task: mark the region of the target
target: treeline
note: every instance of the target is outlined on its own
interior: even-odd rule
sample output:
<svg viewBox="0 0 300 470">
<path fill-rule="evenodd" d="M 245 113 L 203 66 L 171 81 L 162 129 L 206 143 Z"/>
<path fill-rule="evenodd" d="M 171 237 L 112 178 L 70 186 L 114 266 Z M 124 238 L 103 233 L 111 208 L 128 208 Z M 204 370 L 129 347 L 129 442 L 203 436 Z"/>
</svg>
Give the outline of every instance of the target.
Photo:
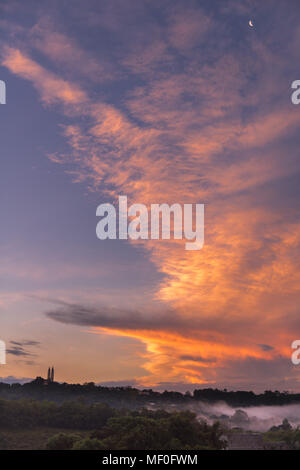
<svg viewBox="0 0 300 470">
<path fill-rule="evenodd" d="M 260 394 L 256 394 L 252 391 L 231 391 L 207 388 L 193 391 L 193 398 L 197 401 L 216 402 L 223 401 L 232 406 L 235 407 L 265 406 L 286 405 L 300 403 L 300 394 L 292 394 L 286 391 L 282 392 L 276 391 L 270 391 L 268 390 Z"/>
<path fill-rule="evenodd" d="M 104 404 L 97 404 L 87 405 L 76 402 L 68 402 L 61 405 L 49 402 L 42 402 L 30 400 L 0 400 L 0 430 L 15 429 L 26 429 L 26 433 L 35 428 L 47 427 L 60 428 L 64 431 L 50 438 L 45 447 L 52 450 L 65 449 L 80 449 L 141 450 L 175 450 L 220 449 L 224 448 L 225 443 L 221 438 L 223 432 L 219 422 L 211 426 L 204 422 L 200 422 L 196 419 L 196 415 L 188 411 L 176 413 L 169 413 L 163 410 L 153 411 L 144 409 L 140 411 L 116 410 Z M 90 430 L 90 436 L 83 438 L 75 432 L 82 430 Z M 65 430 L 69 429 L 70 433 Z"/>
<path fill-rule="evenodd" d="M 0 397 L 9 399 L 33 398 L 36 400 L 48 400 L 62 403 L 67 400 L 75 400 L 80 399 L 87 403 L 104 402 L 118 408 L 126 407 L 132 409 L 136 409 L 153 402 L 154 404 L 164 406 L 171 403 L 179 405 L 197 403 L 198 401 L 211 403 L 221 401 L 225 402 L 234 407 L 241 407 L 267 405 L 284 405 L 300 403 L 300 394 L 292 394 L 287 392 L 271 391 L 266 391 L 261 394 L 256 394 L 251 391 L 231 391 L 208 388 L 195 390 L 192 394 L 188 392 L 184 394 L 172 391 L 166 391 L 161 393 L 150 389 L 141 390 L 131 387 L 108 387 L 98 386 L 93 383 L 79 384 L 56 383 L 47 384 L 42 378 L 38 378 L 30 383 L 20 384 L 10 384 L 0 383 Z"/>
<path fill-rule="evenodd" d="M 25 399 L 21 400 L 8 400 L 0 399 L 0 428 L 11 429 L 42 427 L 53 427 L 69 429 L 99 429 L 105 425 L 109 418 L 116 416 L 117 411 L 104 403 L 97 403 L 88 405 L 78 402 L 68 401 L 62 404 L 59 404 L 47 401 L 41 401 Z"/>
</svg>

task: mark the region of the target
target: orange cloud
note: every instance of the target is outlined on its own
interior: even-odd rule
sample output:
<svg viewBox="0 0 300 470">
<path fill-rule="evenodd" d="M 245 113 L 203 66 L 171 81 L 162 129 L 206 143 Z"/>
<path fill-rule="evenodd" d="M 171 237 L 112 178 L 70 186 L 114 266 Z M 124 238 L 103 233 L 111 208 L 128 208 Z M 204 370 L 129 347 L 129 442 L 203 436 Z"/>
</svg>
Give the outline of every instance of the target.
<svg viewBox="0 0 300 470">
<path fill-rule="evenodd" d="M 56 102 L 61 102 L 64 104 L 79 104 L 86 101 L 86 94 L 79 87 L 64 80 L 58 77 L 44 68 L 28 57 L 19 50 L 8 47 L 5 47 L 2 56 L 2 65 L 8 68 L 13 73 L 28 80 L 32 81 L 34 85 L 40 92 L 42 100 L 47 104 L 53 104 Z"/>
</svg>

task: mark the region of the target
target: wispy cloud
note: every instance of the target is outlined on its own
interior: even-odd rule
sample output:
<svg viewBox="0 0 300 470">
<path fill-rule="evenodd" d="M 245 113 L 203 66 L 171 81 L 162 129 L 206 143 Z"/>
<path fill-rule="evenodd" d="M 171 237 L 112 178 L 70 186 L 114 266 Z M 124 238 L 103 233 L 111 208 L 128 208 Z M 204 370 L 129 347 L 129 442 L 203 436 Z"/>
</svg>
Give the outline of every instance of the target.
<svg viewBox="0 0 300 470">
<path fill-rule="evenodd" d="M 32 347 L 36 347 L 40 345 L 41 344 L 37 341 L 31 340 L 26 340 L 22 341 L 10 341 L 9 345 L 7 349 L 7 354 L 23 358 L 36 356 L 36 354 L 32 352 Z"/>
<path fill-rule="evenodd" d="M 80 89 L 80 88 L 48 71 L 21 51 L 8 46 L 4 48 L 3 54 L 2 65 L 8 68 L 13 73 L 21 77 L 31 81 L 38 90 L 44 103 L 49 104 L 61 103 L 66 104 L 80 104 L 86 100 L 85 92 Z"/>
</svg>

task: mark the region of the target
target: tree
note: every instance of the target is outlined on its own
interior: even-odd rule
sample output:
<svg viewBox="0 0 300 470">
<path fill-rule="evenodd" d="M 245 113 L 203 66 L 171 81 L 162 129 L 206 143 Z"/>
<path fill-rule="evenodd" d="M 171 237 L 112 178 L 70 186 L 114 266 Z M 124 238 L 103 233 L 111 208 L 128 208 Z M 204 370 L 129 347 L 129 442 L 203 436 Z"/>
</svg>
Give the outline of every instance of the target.
<svg viewBox="0 0 300 470">
<path fill-rule="evenodd" d="M 73 446 L 76 441 L 80 439 L 80 437 L 76 435 L 72 434 L 59 433 L 48 439 L 46 446 L 47 451 L 48 450 L 68 450 L 72 449 Z"/>
<path fill-rule="evenodd" d="M 107 449 L 107 448 L 103 442 L 95 438 L 85 438 L 85 439 L 75 442 L 72 448 L 72 450 L 103 450 Z"/>
</svg>

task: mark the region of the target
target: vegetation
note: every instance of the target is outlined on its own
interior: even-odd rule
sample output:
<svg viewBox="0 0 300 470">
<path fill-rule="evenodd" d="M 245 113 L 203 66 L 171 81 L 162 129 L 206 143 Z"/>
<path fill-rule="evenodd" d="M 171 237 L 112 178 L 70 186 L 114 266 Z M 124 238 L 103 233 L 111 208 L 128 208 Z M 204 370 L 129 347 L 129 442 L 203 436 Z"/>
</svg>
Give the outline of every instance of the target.
<svg viewBox="0 0 300 470">
<path fill-rule="evenodd" d="M 163 410 L 151 411 L 144 409 L 140 411 L 116 410 L 104 404 L 92 404 L 88 405 L 78 402 L 69 402 L 58 404 L 43 401 L 25 400 L 8 401 L 1 399 L 0 404 L 0 449 L 13 448 L 9 438 L 14 430 L 17 434 L 22 430 L 26 440 L 26 433 L 24 429 L 28 430 L 27 435 L 31 436 L 40 429 L 55 429 L 55 433 L 50 434 L 44 442 L 37 447 L 33 441 L 33 448 L 44 448 L 52 450 L 72 449 L 117 450 L 174 450 L 223 449 L 226 443 L 221 439 L 222 429 L 218 422 L 211 426 L 204 422 L 200 422 L 196 419 L 196 415 L 188 411 L 176 413 L 169 413 Z"/>
<path fill-rule="evenodd" d="M 300 450 L 300 427 L 293 429 L 287 419 L 284 419 L 281 425 L 277 426 L 273 426 L 268 432 L 264 433 L 264 440 L 271 444 L 274 443 L 278 445 L 278 442 L 282 442 L 286 444 L 289 449 L 296 450 Z"/>
<path fill-rule="evenodd" d="M 0 429 L 0 450 L 38 450 L 45 449 L 49 439 L 58 434 L 63 433 L 70 434 L 68 433 L 75 434 L 82 440 L 89 436 L 89 431 L 75 430 L 55 428 L 51 428 L 37 427 L 38 428 L 22 429 L 15 428 L 13 429 Z"/>
<path fill-rule="evenodd" d="M 191 411 L 181 411 L 185 408 L 197 410 L 199 403 L 227 402 L 231 407 L 267 405 L 286 405 L 300 402 L 300 394 L 293 394 L 267 391 L 262 394 L 241 391 L 233 392 L 215 389 L 200 389 L 192 393 L 167 392 L 160 393 L 150 389 L 140 390 L 130 387 L 104 387 L 89 383 L 84 384 L 48 383 L 43 378 L 38 378 L 32 382 L 23 385 L 17 384 L 12 385 L 0 383 L 0 449 L 90 449 L 133 450 L 137 449 L 150 450 L 169 450 L 222 449 L 225 444 L 222 439 L 223 430 L 219 423 L 210 426 L 203 421 L 199 422 Z M 292 429 L 286 420 L 281 425 L 270 429 L 263 437 L 267 443 L 276 447 L 277 443 L 286 444 L 289 448 L 300 449 L 300 429 Z M 238 409 L 233 417 L 241 419 L 245 413 Z"/>
<path fill-rule="evenodd" d="M 31 428 L 40 426 L 70 429 L 99 429 L 104 426 L 109 418 L 115 415 L 115 410 L 105 404 L 101 403 L 86 405 L 80 402 L 66 402 L 61 405 L 45 401 L 40 402 L 35 400 L 6 400 L 0 399 L 0 428 Z"/>
<path fill-rule="evenodd" d="M 188 392 L 184 394 L 172 391 L 165 391 L 161 393 L 150 389 L 140 390 L 130 387 L 109 387 L 97 386 L 92 382 L 81 385 L 79 384 L 55 383 L 46 384 L 46 381 L 40 377 L 31 382 L 23 384 L 10 384 L 0 383 L 0 398 L 12 399 L 31 398 L 37 400 L 47 400 L 59 403 L 69 400 L 75 401 L 79 399 L 87 403 L 102 402 L 108 403 L 115 408 L 120 408 L 124 407 L 132 409 L 140 408 L 151 402 L 164 407 L 167 403 L 179 404 L 177 405 L 197 403 L 198 401 L 211 403 L 215 402 L 222 401 L 233 407 L 242 407 L 266 405 L 284 405 L 300 403 L 300 394 L 292 394 L 287 392 L 271 391 L 266 391 L 260 394 L 256 394 L 251 391 L 231 391 L 207 388 L 203 389 L 194 390 L 193 394 Z"/>
<path fill-rule="evenodd" d="M 47 441 L 46 448 L 48 450 L 68 450 L 72 449 L 74 444 L 81 439 L 78 435 L 72 434 L 60 433 L 53 436 Z"/>
</svg>

